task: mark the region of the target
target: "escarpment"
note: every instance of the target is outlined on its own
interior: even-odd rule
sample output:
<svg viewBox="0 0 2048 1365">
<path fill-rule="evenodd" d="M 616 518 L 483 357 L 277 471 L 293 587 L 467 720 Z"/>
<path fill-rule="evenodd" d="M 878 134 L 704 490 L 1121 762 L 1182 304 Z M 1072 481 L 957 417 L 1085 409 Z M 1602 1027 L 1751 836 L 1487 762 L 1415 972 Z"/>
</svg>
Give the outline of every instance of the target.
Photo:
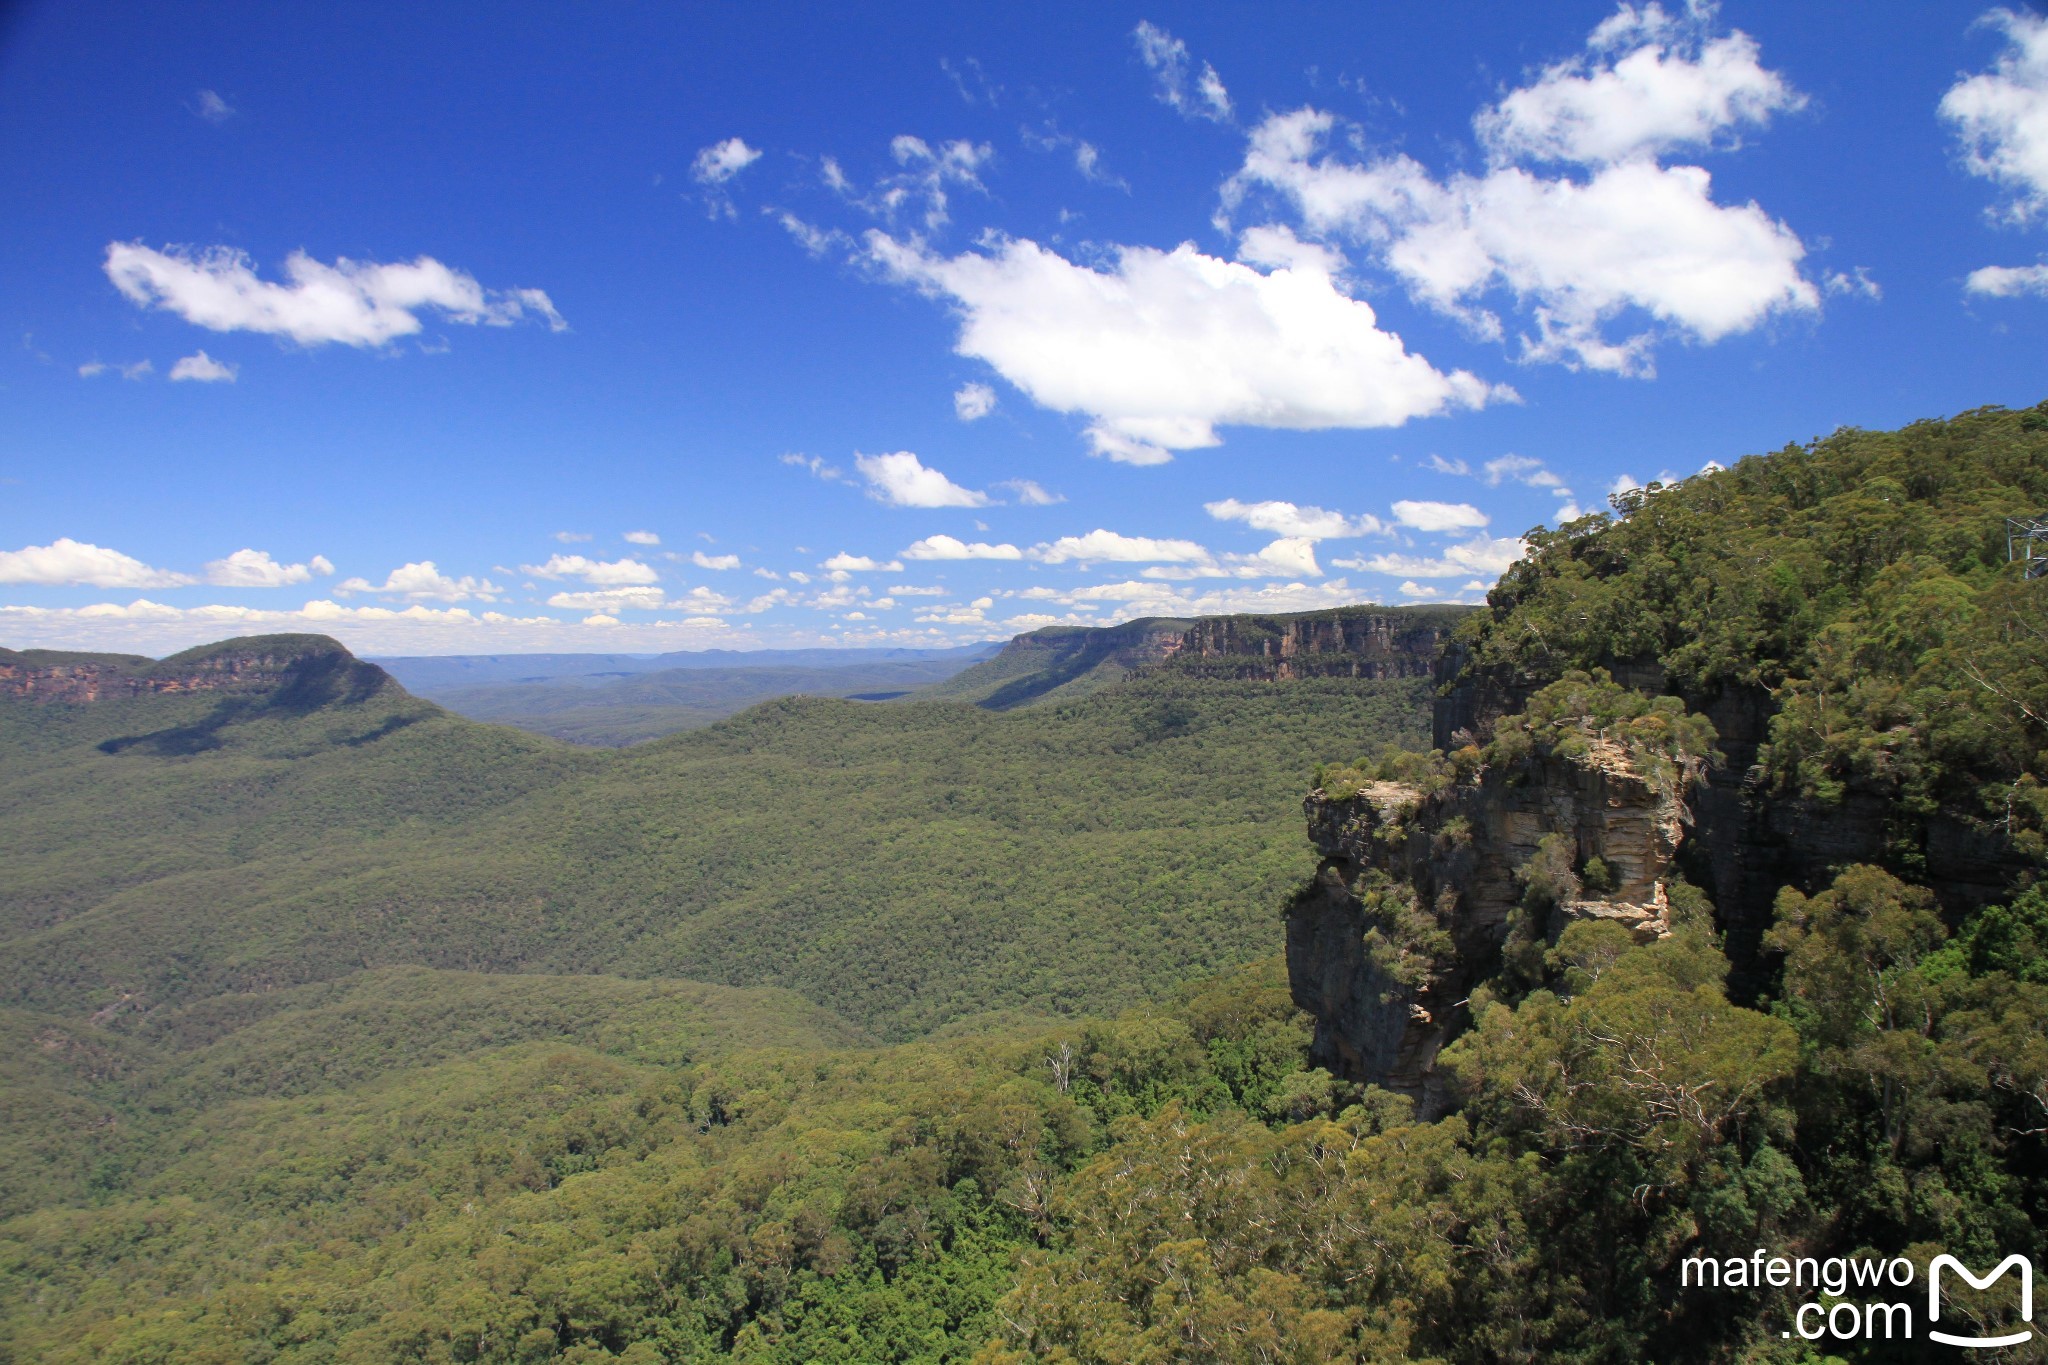
<svg viewBox="0 0 2048 1365">
<path fill-rule="evenodd" d="M 278 635 L 235 639 L 155 660 L 140 656 L 36 650 L 0 650 L 0 694 L 40 702 L 84 704 L 148 696 L 206 692 L 257 692 L 318 682 L 330 688 L 336 682 L 357 693 L 395 685 L 379 668 L 356 659 L 337 641 L 323 635 Z"/>
<path fill-rule="evenodd" d="M 1774 785 L 1765 761 L 1780 700 L 1769 687 L 1730 683 L 1703 689 L 1683 689 L 1656 660 L 1608 660 L 1603 668 L 1617 683 L 1648 696 L 1673 694 L 1715 728 L 1719 758 L 1686 799 L 1692 826 L 1678 856 L 1684 875 L 1710 897 L 1731 964 L 1731 990 L 1744 996 L 1760 985 L 1762 943 L 1779 889 L 1789 885 L 1811 892 L 1825 885 L 1839 868 L 1861 863 L 1884 864 L 1904 837 L 1914 844 L 1920 874 L 1950 909 L 1962 913 L 1997 899 L 2035 864 L 2009 838 L 1943 809 L 1905 814 L 1883 782 L 1852 772 L 1836 796 L 1824 801 Z M 1464 647 L 1454 642 L 1439 656 L 1434 673 L 1440 690 L 1432 712 L 1432 744 L 1442 751 L 1489 742 L 1504 719 L 1520 713 L 1541 683 L 1524 673 L 1477 667 Z"/>
<path fill-rule="evenodd" d="M 1458 622 L 1470 608 L 1349 608 L 1328 612 L 1275 616 L 1230 616 L 1199 619 L 1185 633 L 1172 656 L 1174 669 L 1199 675 L 1240 679 L 1287 680 L 1325 677 L 1418 678 L 1431 676 Z"/>
<path fill-rule="evenodd" d="M 996 655 L 919 694 L 927 699 L 958 699 L 997 711 L 1074 699 L 1133 674 L 1219 681 L 1289 681 L 1326 678 L 1397 680 L 1430 678 L 1456 627 L 1475 608 L 1351 606 L 1304 613 L 1207 617 L 1191 619 L 1145 618 L 1107 627 L 1052 626 L 1015 637 Z"/>
<path fill-rule="evenodd" d="M 1687 755 L 1672 763 L 1598 733 L 1516 754 L 1470 748 L 1411 780 L 1364 780 L 1347 771 L 1310 794 L 1305 803 L 1310 838 L 1323 857 L 1314 881 L 1288 912 L 1286 947 L 1293 997 L 1316 1021 L 1312 1059 L 1338 1074 L 1415 1097 L 1424 1113 L 1441 1113 L 1447 1102 L 1433 1067 L 1439 1052 L 1468 1022 L 1472 990 L 1499 972 L 1511 938 L 1551 943 L 1572 920 L 1605 920 L 1622 926 L 1640 943 L 1668 934 L 1677 855 L 1693 820 L 1686 793 L 1696 786 L 1702 765 Z"/>
</svg>

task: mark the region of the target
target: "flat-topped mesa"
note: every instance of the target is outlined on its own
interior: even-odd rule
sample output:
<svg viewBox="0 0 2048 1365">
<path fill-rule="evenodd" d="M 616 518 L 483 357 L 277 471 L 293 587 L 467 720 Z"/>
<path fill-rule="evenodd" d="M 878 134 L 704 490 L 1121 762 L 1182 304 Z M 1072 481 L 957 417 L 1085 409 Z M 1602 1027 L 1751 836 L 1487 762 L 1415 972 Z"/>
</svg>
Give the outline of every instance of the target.
<svg viewBox="0 0 2048 1365">
<path fill-rule="evenodd" d="M 193 649 L 156 661 L 143 656 L 39 650 L 0 650 L 0 694 L 41 702 L 84 704 L 146 696 L 203 692 L 252 692 L 290 685 L 313 675 L 347 674 L 353 692 L 393 683 L 376 666 L 360 662 L 339 642 L 320 634 L 287 634 L 239 638 Z"/>
<path fill-rule="evenodd" d="M 1435 1064 L 1439 1051 L 1469 1023 L 1468 999 L 1478 985 L 1499 973 L 1511 932 L 1553 942 L 1571 920 L 1607 920 L 1625 927 L 1639 943 L 1669 934 L 1668 882 L 1692 816 L 1684 798 L 1699 778 L 1697 764 L 1664 767 L 1644 760 L 1619 743 L 1550 746 L 1480 765 L 1473 750 L 1440 766 L 1420 783 L 1333 780 L 1305 801 L 1309 836 L 1323 857 L 1315 880 L 1287 913 L 1287 955 L 1293 998 L 1316 1019 L 1311 1059 L 1341 1076 L 1408 1094 L 1430 1115 L 1449 1107 Z"/>
<path fill-rule="evenodd" d="M 1174 656 L 1175 668 L 1211 676 L 1277 680 L 1321 677 L 1410 678 L 1430 676 L 1467 608 L 1415 608 L 1353 607 L 1318 612 L 1270 616 L 1230 616 L 1198 619 L 1186 632 Z"/>
</svg>

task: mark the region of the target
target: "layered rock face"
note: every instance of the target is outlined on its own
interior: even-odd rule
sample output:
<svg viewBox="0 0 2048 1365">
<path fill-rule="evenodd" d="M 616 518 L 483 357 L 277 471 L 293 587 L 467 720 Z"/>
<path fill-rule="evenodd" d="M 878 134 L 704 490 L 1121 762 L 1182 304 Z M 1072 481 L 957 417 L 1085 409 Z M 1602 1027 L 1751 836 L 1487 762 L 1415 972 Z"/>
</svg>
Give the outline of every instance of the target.
<svg viewBox="0 0 2048 1365">
<path fill-rule="evenodd" d="M 1461 613 L 1442 609 L 1368 609 L 1278 617 L 1238 616 L 1202 619 L 1187 630 L 1175 652 L 1177 665 L 1210 675 L 1277 680 L 1320 677 L 1405 678 L 1431 676 Z"/>
<path fill-rule="evenodd" d="M 1432 1116 L 1448 1107 L 1433 1066 L 1440 1051 L 1469 1021 L 1468 996 L 1500 968 L 1503 950 L 1533 874 L 1557 893 L 1525 931 L 1553 939 L 1571 919 L 1610 919 L 1646 943 L 1669 933 L 1667 885 L 1692 818 L 1683 794 L 1697 773 L 1653 779 L 1618 744 L 1595 742 L 1584 755 L 1543 754 L 1489 768 L 1432 794 L 1394 783 L 1375 783 L 1342 800 L 1313 792 L 1305 804 L 1311 838 L 1324 857 L 1313 885 L 1288 911 L 1287 954 L 1293 998 L 1316 1019 L 1312 1059 L 1339 1075 L 1408 1094 Z M 1605 869 L 1604 889 L 1588 893 L 1575 874 L 1597 858 Z"/>
<path fill-rule="evenodd" d="M 1046 664 L 1076 662 L 1090 667 L 1108 661 L 1130 670 L 1159 662 L 1173 656 L 1182 646 L 1186 622 L 1168 619 L 1143 619 L 1112 627 L 1082 628 L 1066 632 L 1044 631 L 1018 636 L 1006 647 L 1006 652 L 1045 655 Z"/>
<path fill-rule="evenodd" d="M 1884 796 L 1851 783 L 1842 801 L 1823 803 L 1767 788 L 1759 752 L 1768 741 L 1776 703 L 1770 691 L 1760 686 L 1730 686 L 1684 697 L 1689 708 L 1706 716 L 1715 727 L 1722 759 L 1687 798 L 1695 826 L 1679 857 L 1686 878 L 1709 893 L 1731 963 L 1730 990 L 1740 997 L 1761 986 L 1760 952 L 1778 891 L 1789 884 L 1812 894 L 1845 865 L 1883 862 L 1887 839 L 1896 833 L 1898 813 Z M 2017 849 L 1944 815 L 1925 817 L 1925 881 L 1952 911 L 1973 909 L 2000 897 L 2031 864 Z M 1466 742 L 1487 743 L 1501 717 L 1520 712 L 1540 681 L 1482 674 L 1454 643 L 1436 662 L 1439 695 L 1433 710 L 1433 746 L 1448 752 Z M 1655 662 L 1616 660 L 1605 664 L 1615 681 L 1651 696 L 1673 690 L 1667 671 Z"/>
<path fill-rule="evenodd" d="M 289 635 L 246 638 L 187 652 L 159 661 L 140 656 L 79 654 L 53 651 L 0 651 L 0 694 L 36 702 L 82 704 L 147 696 L 201 692 L 259 692 L 303 688 L 316 680 L 323 685 L 338 679 L 359 695 L 391 683 L 382 670 L 355 659 L 340 643 L 324 636 Z"/>
<path fill-rule="evenodd" d="M 211 659 L 189 667 L 163 668 L 141 659 L 141 668 L 119 661 L 88 660 L 42 663 L 22 659 L 0 660 L 0 693 L 45 702 L 88 703 L 150 695 L 256 688 L 275 685 L 283 679 L 286 667 L 297 660 L 254 654 Z"/>
</svg>

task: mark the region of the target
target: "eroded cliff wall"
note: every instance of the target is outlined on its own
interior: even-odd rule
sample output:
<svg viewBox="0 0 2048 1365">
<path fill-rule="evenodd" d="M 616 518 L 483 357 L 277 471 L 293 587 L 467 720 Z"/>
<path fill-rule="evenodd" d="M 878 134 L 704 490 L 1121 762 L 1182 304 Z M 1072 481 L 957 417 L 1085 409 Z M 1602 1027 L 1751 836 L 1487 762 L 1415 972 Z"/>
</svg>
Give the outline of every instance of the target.
<svg viewBox="0 0 2048 1365">
<path fill-rule="evenodd" d="M 141 656 L 0 650 L 0 695 L 38 702 L 84 704 L 146 696 L 203 692 L 256 692 L 337 683 L 358 695 L 396 685 L 379 667 L 355 659 L 337 640 L 317 635 L 284 635 L 233 640 L 157 660 Z"/>
<path fill-rule="evenodd" d="M 1669 932 L 1668 886 L 1693 817 L 1685 797 L 1698 780 L 1695 768 L 1655 777 L 1619 743 L 1595 742 L 1583 754 L 1539 753 L 1462 775 L 1448 767 L 1433 791 L 1385 781 L 1337 797 L 1318 789 L 1305 802 L 1310 838 L 1323 856 L 1315 880 L 1288 911 L 1286 946 L 1295 1002 L 1316 1019 L 1312 1059 L 1337 1074 L 1415 1097 L 1425 1114 L 1442 1113 L 1448 1102 L 1434 1068 L 1438 1053 L 1469 1021 L 1468 1000 L 1476 986 L 1497 973 L 1511 932 L 1549 941 L 1572 919 L 1604 919 L 1623 925 L 1640 942 Z M 1597 891 L 1581 882 L 1580 871 L 1598 868 Z"/>
<path fill-rule="evenodd" d="M 1330 612 L 1297 615 L 1216 617 L 1198 620 L 1186 631 L 1173 655 L 1175 668 L 1211 676 L 1281 680 L 1318 677 L 1404 678 L 1430 677 L 1465 609 L 1420 608 L 1351 608 Z"/>
</svg>

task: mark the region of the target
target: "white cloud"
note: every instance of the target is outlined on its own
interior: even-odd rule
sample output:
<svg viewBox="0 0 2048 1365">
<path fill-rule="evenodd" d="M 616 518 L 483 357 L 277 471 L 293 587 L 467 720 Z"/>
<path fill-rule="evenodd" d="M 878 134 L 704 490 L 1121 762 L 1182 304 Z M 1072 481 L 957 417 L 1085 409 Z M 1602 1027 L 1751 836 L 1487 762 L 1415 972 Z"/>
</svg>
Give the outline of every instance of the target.
<svg viewBox="0 0 2048 1365">
<path fill-rule="evenodd" d="M 1453 407 L 1476 407 L 1499 394 L 1468 372 L 1442 374 L 1378 326 L 1372 307 L 1343 293 L 1327 273 L 1307 266 L 1262 271 L 1203 254 L 1187 243 L 1168 253 L 1145 247 L 1120 247 L 1114 268 L 1098 272 L 1025 239 L 995 238 L 985 249 L 949 258 L 932 254 L 920 243 L 869 233 L 868 256 L 892 277 L 953 301 L 963 313 L 958 353 L 982 359 L 1044 407 L 1089 416 L 1095 453 L 1133 464 L 1165 462 L 1174 450 L 1216 445 L 1218 423 L 1306 430 L 1394 426 Z"/>
<path fill-rule="evenodd" d="M 668 604 L 665 595 L 659 586 L 626 586 L 591 590 L 558 592 L 546 599 L 547 605 L 559 608 L 610 613 L 627 609 L 656 611 Z"/>
<path fill-rule="evenodd" d="M 319 598 L 293 610 L 218 604 L 174 608 L 145 598 L 123 604 L 99 603 L 73 609 L 0 605 L 0 630 L 12 645 L 105 649 L 161 655 L 233 635 L 312 631 L 334 635 L 360 654 L 477 653 L 491 651 L 555 651 L 584 648 L 570 635 L 584 624 L 546 615 L 519 617 L 492 610 L 477 612 L 461 607 L 347 605 Z M 714 615 L 607 625 L 606 647 L 658 651 L 715 646 L 761 647 L 748 632 L 733 629 Z M 818 637 L 799 637 L 798 643 L 826 643 Z"/>
<path fill-rule="evenodd" d="M 699 568 L 715 571 L 728 571 L 741 567 L 741 560 L 738 554 L 709 555 L 700 550 L 692 552 L 691 561 Z"/>
<path fill-rule="evenodd" d="M 890 141 L 890 154 L 902 170 L 879 179 L 870 191 L 858 194 L 835 158 L 823 157 L 820 167 L 825 184 L 847 202 L 870 215 L 893 224 L 921 207 L 923 224 L 927 231 L 935 231 L 949 222 L 949 187 L 956 186 L 987 193 L 979 173 L 995 156 L 990 144 L 955 140 L 933 145 L 914 135 L 899 135 Z"/>
<path fill-rule="evenodd" d="M 1352 235 L 1365 243 L 1422 301 L 1473 326 L 1483 336 L 1499 336 L 1502 325 L 1476 300 L 1501 285 L 1530 309 L 1535 332 L 1521 339 L 1525 359 L 1558 360 L 1625 374 L 1650 374 L 1653 330 L 1614 343 L 1603 334 L 1604 325 L 1634 308 L 1698 341 L 1711 342 L 1754 328 L 1776 312 L 1817 310 L 1818 290 L 1798 273 L 1805 248 L 1789 228 L 1770 219 L 1756 204 L 1725 208 L 1711 200 L 1711 178 L 1704 168 L 1628 162 L 1600 169 L 1590 180 L 1544 179 L 1516 166 L 1435 182 L 1415 161 L 1398 157 L 1363 169 L 1315 156 L 1329 116 L 1306 111 L 1274 117 L 1261 127 L 1241 177 L 1271 184 L 1289 196 L 1313 228 Z"/>
<path fill-rule="evenodd" d="M 794 467 L 804 469 L 820 480 L 828 482 L 848 482 L 851 478 L 840 468 L 831 464 L 820 457 L 808 456 L 798 453 L 786 453 L 778 457 L 781 463 Z"/>
<path fill-rule="evenodd" d="M 1520 538 L 1478 536 L 1464 542 L 1448 545 L 1438 558 L 1389 553 L 1333 561 L 1337 567 L 1393 575 L 1439 578 L 1478 575 L 1495 579 L 1527 551 Z"/>
<path fill-rule="evenodd" d="M 145 587 L 175 587 L 194 582 L 190 575 L 154 568 L 130 556 L 108 548 L 61 537 L 46 546 L 28 546 L 16 551 L 0 551 L 0 583 L 29 584 L 48 586 Z"/>
<path fill-rule="evenodd" d="M 1154 566 L 1140 571 L 1143 577 L 1173 580 L 1221 577 L 1254 578 L 1283 578 L 1321 577 L 1323 572 L 1315 557 L 1315 539 L 1304 536 L 1278 538 L 1254 554 L 1227 554 L 1219 558 L 1209 557 L 1195 563 Z"/>
<path fill-rule="evenodd" d="M 1185 116 L 1226 123 L 1232 117 L 1232 106 L 1226 89 L 1213 67 L 1205 61 L 1190 81 L 1191 59 L 1185 43 L 1148 21 L 1141 21 L 1134 30 L 1133 37 L 1141 58 L 1154 73 L 1158 81 L 1157 98 Z"/>
<path fill-rule="evenodd" d="M 969 55 L 957 65 L 949 58 L 941 57 L 938 64 L 951 81 L 965 104 L 972 106 L 984 103 L 993 108 L 1000 102 L 1003 88 L 990 81 L 979 60 Z"/>
<path fill-rule="evenodd" d="M 175 362 L 167 377 L 172 381 L 223 382 L 235 382 L 239 367 L 213 359 L 202 349 Z"/>
<path fill-rule="evenodd" d="M 1418 599 L 1429 599 L 1441 596 L 1441 590 L 1433 586 L 1425 586 L 1409 581 L 1405 581 L 1399 585 L 1398 590 L 1403 596 Z"/>
<path fill-rule="evenodd" d="M 779 223 L 810 256 L 820 257 L 833 248 L 846 248 L 852 246 L 852 240 L 843 230 L 821 228 L 802 219 L 790 212 L 772 209 L 763 209 L 776 217 Z"/>
<path fill-rule="evenodd" d="M 1467 462 L 1462 459 L 1447 460 L 1438 454 L 1432 453 L 1422 463 L 1422 467 L 1438 472 L 1459 476 L 1468 476 L 1471 471 Z"/>
<path fill-rule="evenodd" d="M 1092 143 L 1085 140 L 1076 140 L 1073 156 L 1076 170 L 1083 178 L 1096 183 L 1128 189 L 1126 182 L 1106 169 L 1102 164 L 1100 149 Z"/>
<path fill-rule="evenodd" d="M 1624 473 L 1617 477 L 1609 487 L 1608 491 L 1610 496 L 1619 496 L 1638 489 L 1644 486 L 1630 474 Z"/>
<path fill-rule="evenodd" d="M 656 533 L 644 530 L 635 530 L 622 533 L 622 538 L 628 543 L 643 546 L 657 546 L 661 544 L 660 536 Z"/>
<path fill-rule="evenodd" d="M 1083 536 L 1068 536 L 1034 549 L 1032 557 L 1046 563 L 1081 562 L 1165 562 L 1200 563 L 1212 558 L 1208 550 L 1193 541 L 1129 536 L 1099 528 Z"/>
<path fill-rule="evenodd" d="M 559 332 L 568 326 L 541 289 L 487 291 L 471 276 L 424 255 L 409 263 L 382 264 L 338 258 L 331 267 L 298 250 L 285 260 L 286 285 L 260 280 L 247 254 L 222 246 L 197 252 L 182 246 L 159 251 L 134 243 L 115 242 L 107 247 L 104 270 L 121 293 L 139 306 L 165 309 L 196 325 L 223 332 L 249 331 L 282 336 L 309 347 L 333 342 L 362 347 L 377 346 L 421 331 L 420 312 L 431 309 L 447 322 L 504 326 L 535 315 Z"/>
<path fill-rule="evenodd" d="M 1778 74 L 1760 66 L 1756 41 L 1739 31 L 1711 38 L 1705 28 L 1713 7 L 1693 4 L 1684 15 L 1670 15 L 1653 1 L 1639 9 L 1627 3 L 1593 32 L 1586 54 L 1546 68 L 1534 83 L 1513 91 L 1474 120 L 1481 140 L 1499 161 L 1524 159 L 1597 165 L 1654 156 L 1681 148 L 1710 148 L 1740 126 L 1764 126 L 1775 113 L 1798 110 L 1807 101 Z"/>
<path fill-rule="evenodd" d="M 997 404 L 997 396 L 990 386 L 975 381 L 964 385 L 954 393 L 953 399 L 956 416 L 963 421 L 970 422 L 978 420 L 992 412 Z"/>
<path fill-rule="evenodd" d="M 324 556 L 315 555 L 306 563 L 280 564 L 267 552 L 245 548 L 205 565 L 205 582 L 220 586 L 269 588 L 305 582 L 316 574 L 331 575 L 334 567 Z"/>
<path fill-rule="evenodd" d="M 987 494 L 959 486 L 939 471 L 923 465 L 916 454 L 907 451 L 878 455 L 856 455 L 854 464 L 869 485 L 870 496 L 892 506 L 916 508 L 985 507 L 992 501 Z"/>
<path fill-rule="evenodd" d="M 1017 560 L 1023 558 L 1023 552 L 1011 544 L 968 543 L 949 535 L 936 534 L 917 541 L 900 552 L 905 560 Z M 913 595 L 922 590 L 897 588 L 892 591 Z"/>
<path fill-rule="evenodd" d="M 1128 182 L 1106 169 L 1100 150 L 1095 144 L 1060 131 L 1052 121 L 1046 121 L 1042 131 L 1025 124 L 1019 130 L 1025 145 L 1039 151 L 1049 151 L 1065 148 L 1071 149 L 1075 169 L 1085 180 L 1129 192 Z M 1069 210 L 1061 209 L 1059 221 L 1068 222 Z"/>
<path fill-rule="evenodd" d="M 559 542 L 567 544 L 587 542 L 593 538 L 590 534 L 568 531 L 559 531 L 553 534 L 553 538 Z"/>
<path fill-rule="evenodd" d="M 1880 301 L 1883 296 L 1882 286 L 1871 275 L 1868 267 L 1859 266 L 1848 272 L 1836 271 L 1828 274 L 1823 283 L 1825 291 L 1830 295 L 1842 295 L 1866 298 L 1872 301 Z"/>
<path fill-rule="evenodd" d="M 520 572 L 547 579 L 579 578 L 594 586 L 605 587 L 652 584 L 658 581 L 659 574 L 652 566 L 628 557 L 613 561 L 594 560 L 581 555 L 565 555 L 557 553 L 540 565 L 520 565 Z"/>
<path fill-rule="evenodd" d="M 1440 532 L 1484 527 L 1490 522 L 1487 516 L 1469 504 L 1422 500 L 1399 500 L 1391 506 L 1399 525 L 1426 532 Z"/>
<path fill-rule="evenodd" d="M 1549 470 L 1543 461 L 1514 454 L 1508 454 L 1483 463 L 1483 481 L 1490 487 L 1497 487 L 1504 481 L 1512 481 L 1532 487 L 1556 489 L 1562 486 L 1562 480 Z"/>
<path fill-rule="evenodd" d="M 945 596 L 949 590 L 939 586 L 928 586 L 898 584 L 889 586 L 888 591 L 894 597 Z M 906 553 L 906 557 L 911 557 Z"/>
<path fill-rule="evenodd" d="M 361 577 L 348 579 L 335 588 L 336 593 L 368 592 L 417 600 L 461 601 L 469 599 L 492 600 L 503 590 L 489 580 L 471 576 L 454 577 L 441 573 L 432 559 L 405 564 L 391 571 L 382 585 L 374 585 Z"/>
<path fill-rule="evenodd" d="M 2004 185 L 2012 194 L 2002 216 L 2023 223 L 2048 208 L 2048 18 L 2001 8 L 1989 11 L 1981 21 L 2002 31 L 2007 41 L 1991 70 L 1965 78 L 1946 92 L 1939 106 L 1940 115 L 1952 125 L 1962 146 L 1965 166 L 1971 173 Z"/>
<path fill-rule="evenodd" d="M 1374 602 L 1375 597 L 1340 578 L 1311 583 L 1297 580 L 1198 591 L 1159 580 L 1132 580 L 1094 585 L 1040 598 L 1076 609 L 1104 602 L 1118 604 L 1119 615 L 1187 616 L 1244 613 L 1282 613 Z"/>
<path fill-rule="evenodd" d="M 735 136 L 700 149 L 692 163 L 692 176 L 701 184 L 713 186 L 723 185 L 762 157 L 761 151 L 748 145 L 742 138 Z"/>
<path fill-rule="evenodd" d="M 196 114 L 205 121 L 217 125 L 224 123 L 237 112 L 222 96 L 212 89 L 200 89 L 195 96 Z"/>
<path fill-rule="evenodd" d="M 887 570 L 899 572 L 902 568 L 901 563 L 896 561 L 880 562 L 866 556 L 856 556 L 842 550 L 819 565 L 832 574 Z"/>
<path fill-rule="evenodd" d="M 983 623 L 985 619 L 981 609 L 966 607 L 955 607 L 918 615 L 914 618 L 919 622 L 924 623 L 955 625 L 978 625 Z"/>
<path fill-rule="evenodd" d="M 1275 500 L 1247 504 L 1233 498 L 1204 504 L 1205 510 L 1216 519 L 1241 521 L 1252 528 L 1271 532 L 1277 535 L 1315 540 L 1353 537 L 1376 533 L 1384 528 L 1378 519 L 1368 514 L 1352 517 L 1317 507 Z"/>
<path fill-rule="evenodd" d="M 77 373 L 82 378 L 92 378 L 106 372 L 109 367 L 103 362 L 95 360 L 81 364 L 77 368 Z"/>
<path fill-rule="evenodd" d="M 1658 164 L 1661 151 L 1726 143 L 1728 133 L 1804 102 L 1780 77 L 1758 66 L 1754 41 L 1739 33 L 1713 39 L 1705 31 L 1711 8 L 1696 5 L 1680 20 L 1654 6 L 1626 6 L 1595 31 L 1584 56 L 1548 69 L 1474 120 L 1493 160 L 1484 173 L 1435 177 L 1406 155 L 1355 163 L 1324 149 L 1337 120 L 1313 107 L 1270 116 L 1253 131 L 1243 165 L 1223 189 L 1224 210 L 1234 214 L 1256 188 L 1274 190 L 1313 234 L 1348 239 L 1402 280 L 1416 298 L 1492 339 L 1504 335 L 1503 323 L 1481 300 L 1503 289 L 1528 313 L 1533 329 L 1520 337 L 1523 358 L 1647 376 L 1661 331 L 1708 344 L 1753 329 L 1776 314 L 1817 311 L 1821 292 L 1799 272 L 1806 250 L 1797 235 L 1754 203 L 1730 207 L 1713 202 L 1710 173 L 1698 166 Z M 1632 314 L 1646 315 L 1651 325 L 1618 341 L 1607 336 L 1608 325 Z M 1516 158 L 1573 163 L 1581 172 L 1548 175 L 1512 163 Z"/>
<path fill-rule="evenodd" d="M 701 148 L 692 162 L 692 177 L 703 189 L 702 200 L 711 219 L 736 217 L 737 212 L 726 187 L 732 180 L 761 156 L 760 150 L 750 147 L 738 136 Z"/>
<path fill-rule="evenodd" d="M 1027 506 L 1052 506 L 1066 501 L 1064 495 L 1052 493 L 1034 481 L 1026 479 L 1017 479 L 999 482 L 996 486 L 1010 490 L 1014 493 L 1018 502 Z"/>
<path fill-rule="evenodd" d="M 1989 297 L 2014 297 L 2027 294 L 2048 296 L 2048 265 L 2037 265 L 2017 267 L 1988 266 L 1972 271 L 1965 281 L 1966 292 Z"/>
</svg>

